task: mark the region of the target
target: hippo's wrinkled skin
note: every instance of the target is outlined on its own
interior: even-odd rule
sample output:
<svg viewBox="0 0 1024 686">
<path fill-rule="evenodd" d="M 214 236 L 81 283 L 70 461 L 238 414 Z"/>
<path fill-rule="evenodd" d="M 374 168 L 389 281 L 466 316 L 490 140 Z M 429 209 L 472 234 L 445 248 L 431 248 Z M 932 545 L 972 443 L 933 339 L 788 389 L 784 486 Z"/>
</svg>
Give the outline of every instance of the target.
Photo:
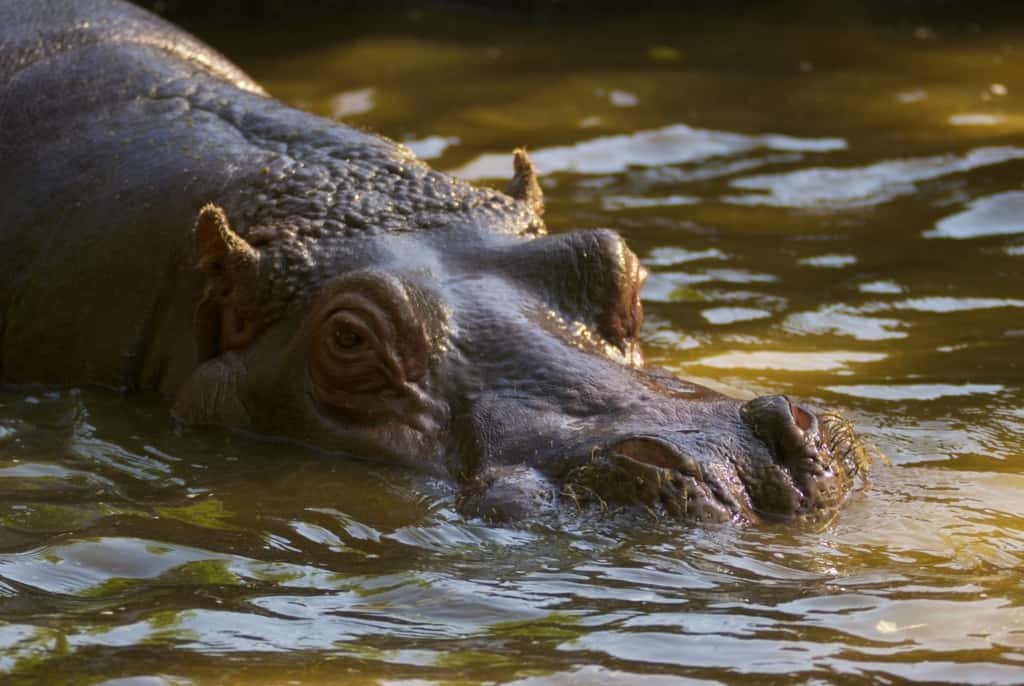
<svg viewBox="0 0 1024 686">
<path fill-rule="evenodd" d="M 215 52 L 155 17 L 118 0 L 2 0 L 0 6 L 0 206 L 2 352 L 0 378 L 6 384 L 93 384 L 126 389 L 159 388 L 182 420 L 294 441 L 328 452 L 394 463 L 452 479 L 461 489 L 464 512 L 514 519 L 568 500 L 583 504 L 633 505 L 691 520 L 826 520 L 835 514 L 864 466 L 862 449 L 843 419 L 814 414 L 777 395 L 741 402 L 644 366 L 638 338 L 644 270 L 619 236 L 605 230 L 546 236 L 540 191 L 526 154 L 516 153 L 514 179 L 507 193 L 471 186 L 428 168 L 399 144 L 284 106 Z"/>
</svg>

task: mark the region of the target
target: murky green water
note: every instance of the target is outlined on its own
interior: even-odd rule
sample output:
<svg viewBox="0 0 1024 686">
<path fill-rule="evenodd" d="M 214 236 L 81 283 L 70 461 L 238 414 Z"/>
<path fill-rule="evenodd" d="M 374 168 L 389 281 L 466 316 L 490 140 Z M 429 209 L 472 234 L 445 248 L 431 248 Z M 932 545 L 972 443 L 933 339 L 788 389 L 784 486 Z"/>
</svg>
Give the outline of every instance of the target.
<svg viewBox="0 0 1024 686">
<path fill-rule="evenodd" d="M 315 39 L 297 29 L 213 31 L 207 35 L 286 101 L 403 139 L 439 167 L 492 184 L 509 173 L 511 148 L 526 143 L 543 172 L 552 230 L 605 226 L 622 232 L 653 272 L 646 290 L 646 346 L 653 362 L 742 391 L 780 391 L 844 410 L 894 463 L 876 468 L 871 486 L 825 531 L 700 529 L 643 520 L 566 520 L 519 530 L 492 528 L 456 516 L 449 497 L 396 472 L 311 457 L 296 450 L 175 427 L 158 401 L 89 391 L 3 392 L 0 405 L 0 683 L 64 684 L 148 675 L 136 684 L 508 683 L 525 684 L 1024 683 L 1024 364 L 1024 28 L 964 19 L 927 27 L 911 22 L 871 23 L 856 12 L 814 5 L 766 14 L 671 15 L 556 27 L 395 15 L 319 28 Z"/>
</svg>

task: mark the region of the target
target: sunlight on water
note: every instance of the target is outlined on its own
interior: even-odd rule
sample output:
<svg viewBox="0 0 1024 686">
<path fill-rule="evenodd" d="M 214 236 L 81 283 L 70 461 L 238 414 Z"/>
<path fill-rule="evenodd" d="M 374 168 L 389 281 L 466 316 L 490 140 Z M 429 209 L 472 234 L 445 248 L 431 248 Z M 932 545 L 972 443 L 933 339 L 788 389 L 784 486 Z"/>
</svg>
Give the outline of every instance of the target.
<svg viewBox="0 0 1024 686">
<path fill-rule="evenodd" d="M 447 149 L 461 142 L 458 137 L 450 136 L 446 137 L 440 136 L 428 136 L 424 138 L 416 140 L 407 140 L 403 143 L 418 157 L 425 160 L 431 160 L 442 156 Z"/>
<path fill-rule="evenodd" d="M 0 682 L 16 684 L 182 685 L 187 684 L 617 684 L 1024 684 L 1024 449 L 1024 244 L 1022 40 L 1020 28 L 976 17 L 890 21 L 844 3 L 808 3 L 734 12 L 716 9 L 554 25 L 466 19 L 425 12 L 370 14 L 317 31 L 281 26 L 200 31 L 284 100 L 386 134 L 442 168 L 501 188 L 511 173 L 511 149 L 525 144 L 542 173 L 551 232 L 606 226 L 623 234 L 651 272 L 643 293 L 647 359 L 734 395 L 779 392 L 848 414 L 882 459 L 836 521 L 822 527 L 691 528 L 638 513 L 565 512 L 504 529 L 458 516 L 451 488 L 409 474 L 173 425 L 161 400 L 92 391 L 3 391 L 0 407 Z"/>
<path fill-rule="evenodd" d="M 1005 387 L 1000 385 L 992 384 L 923 384 L 877 385 L 863 384 L 859 385 L 842 385 L 826 386 L 825 390 L 846 395 L 863 398 L 894 401 L 907 400 L 932 400 L 944 397 L 977 394 L 991 394 L 1003 391 Z"/>
<path fill-rule="evenodd" d="M 937 237 L 961 239 L 996 235 L 1024 233 L 1024 191 L 1010 191 L 986 197 L 979 198 L 970 203 L 965 211 L 941 219 L 931 231 L 925 232 L 924 237 Z"/>
<path fill-rule="evenodd" d="M 885 359 L 886 354 L 849 351 L 807 352 L 808 353 L 759 350 L 752 352 L 740 352 L 726 353 L 700 359 L 694 362 L 695 365 L 721 368 L 758 369 L 771 369 L 797 372 L 804 371 L 833 371 L 848 370 L 849 364 L 875 362 Z"/>
<path fill-rule="evenodd" d="M 764 310 L 754 308 L 734 307 L 718 307 L 701 311 L 701 316 L 710 323 L 720 325 L 743 321 L 747 321 L 769 317 L 771 316 L 771 312 Z"/>
<path fill-rule="evenodd" d="M 766 192 L 745 196 L 730 196 L 726 199 L 734 203 L 774 205 L 786 207 L 844 209 L 877 205 L 917 191 L 917 183 L 1008 161 L 1024 158 L 1024 148 L 977 148 L 961 156 L 947 155 L 912 159 L 885 161 L 859 168 L 812 168 L 772 175 L 763 175 L 739 178 L 730 183 L 733 188 Z"/>
<path fill-rule="evenodd" d="M 816 311 L 796 313 L 787 317 L 783 324 L 784 328 L 793 333 L 799 334 L 822 335 L 826 334 L 848 336 L 864 341 L 907 338 L 908 333 L 904 330 L 906 326 L 901 319 L 869 317 L 858 313 L 856 309 L 845 305 L 828 305 Z"/>
<path fill-rule="evenodd" d="M 715 157 L 734 156 L 759 150 L 824 152 L 846 148 L 846 143 L 840 139 L 800 139 L 788 136 L 771 134 L 751 136 L 692 128 L 684 124 L 677 124 L 660 129 L 588 140 L 573 145 L 531 150 L 531 158 L 541 173 L 570 172 L 581 174 L 597 174 L 620 173 L 633 166 L 655 166 L 698 162 Z M 471 180 L 505 177 L 508 173 L 508 153 L 481 155 L 467 165 L 451 171 L 454 175 Z"/>
</svg>

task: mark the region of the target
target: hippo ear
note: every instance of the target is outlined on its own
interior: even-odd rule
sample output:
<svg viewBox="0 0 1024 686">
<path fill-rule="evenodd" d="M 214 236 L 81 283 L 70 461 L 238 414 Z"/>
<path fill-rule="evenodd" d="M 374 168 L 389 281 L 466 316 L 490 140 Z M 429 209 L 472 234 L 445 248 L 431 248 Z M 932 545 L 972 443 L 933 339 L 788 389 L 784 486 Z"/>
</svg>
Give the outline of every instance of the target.
<svg viewBox="0 0 1024 686">
<path fill-rule="evenodd" d="M 223 209 L 211 203 L 202 207 L 197 218 L 194 231 L 194 254 L 197 266 L 206 276 L 197 316 L 201 347 L 205 352 L 204 357 L 211 357 L 224 351 L 241 347 L 250 342 L 258 331 L 251 317 L 246 317 L 243 305 L 255 287 L 259 264 L 259 253 L 231 228 Z"/>
<path fill-rule="evenodd" d="M 513 156 L 514 175 L 512 180 L 506 188 L 506 193 L 516 200 L 523 202 L 538 215 L 543 215 L 544 211 L 543 193 L 538 181 L 536 169 L 524 149 L 520 148 L 514 151 Z"/>
<path fill-rule="evenodd" d="M 215 262 L 258 262 L 258 253 L 245 240 L 232 230 L 223 209 L 212 203 L 208 203 L 200 209 L 195 226 L 194 237 L 195 241 L 194 248 L 199 267 L 204 269 Z"/>
</svg>

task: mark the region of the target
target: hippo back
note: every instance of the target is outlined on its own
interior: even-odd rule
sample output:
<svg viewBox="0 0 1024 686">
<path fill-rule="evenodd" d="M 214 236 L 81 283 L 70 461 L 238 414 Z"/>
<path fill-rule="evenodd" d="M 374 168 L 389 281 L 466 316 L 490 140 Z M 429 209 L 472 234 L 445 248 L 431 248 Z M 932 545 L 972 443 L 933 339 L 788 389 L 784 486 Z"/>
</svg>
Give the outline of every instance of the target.
<svg viewBox="0 0 1024 686">
<path fill-rule="evenodd" d="M 9 81 L 20 71 L 61 54 L 95 44 L 135 44 L 152 46 L 164 51 L 240 88 L 263 94 L 262 88 L 223 56 L 161 19 L 121 0 L 4 0 L 0 5 L 0 84 Z"/>
<path fill-rule="evenodd" d="M 205 113 L 193 111 L 183 95 L 198 89 L 269 102 L 260 86 L 219 54 L 150 13 L 121 0 L 0 0 L 0 185 L 6 190 L 0 196 L 0 383 L 81 383 L 120 387 L 135 386 L 149 339 L 159 334 L 154 314 L 189 275 L 186 260 L 189 233 L 196 210 L 234 176 L 247 147 L 236 129 Z"/>
</svg>

